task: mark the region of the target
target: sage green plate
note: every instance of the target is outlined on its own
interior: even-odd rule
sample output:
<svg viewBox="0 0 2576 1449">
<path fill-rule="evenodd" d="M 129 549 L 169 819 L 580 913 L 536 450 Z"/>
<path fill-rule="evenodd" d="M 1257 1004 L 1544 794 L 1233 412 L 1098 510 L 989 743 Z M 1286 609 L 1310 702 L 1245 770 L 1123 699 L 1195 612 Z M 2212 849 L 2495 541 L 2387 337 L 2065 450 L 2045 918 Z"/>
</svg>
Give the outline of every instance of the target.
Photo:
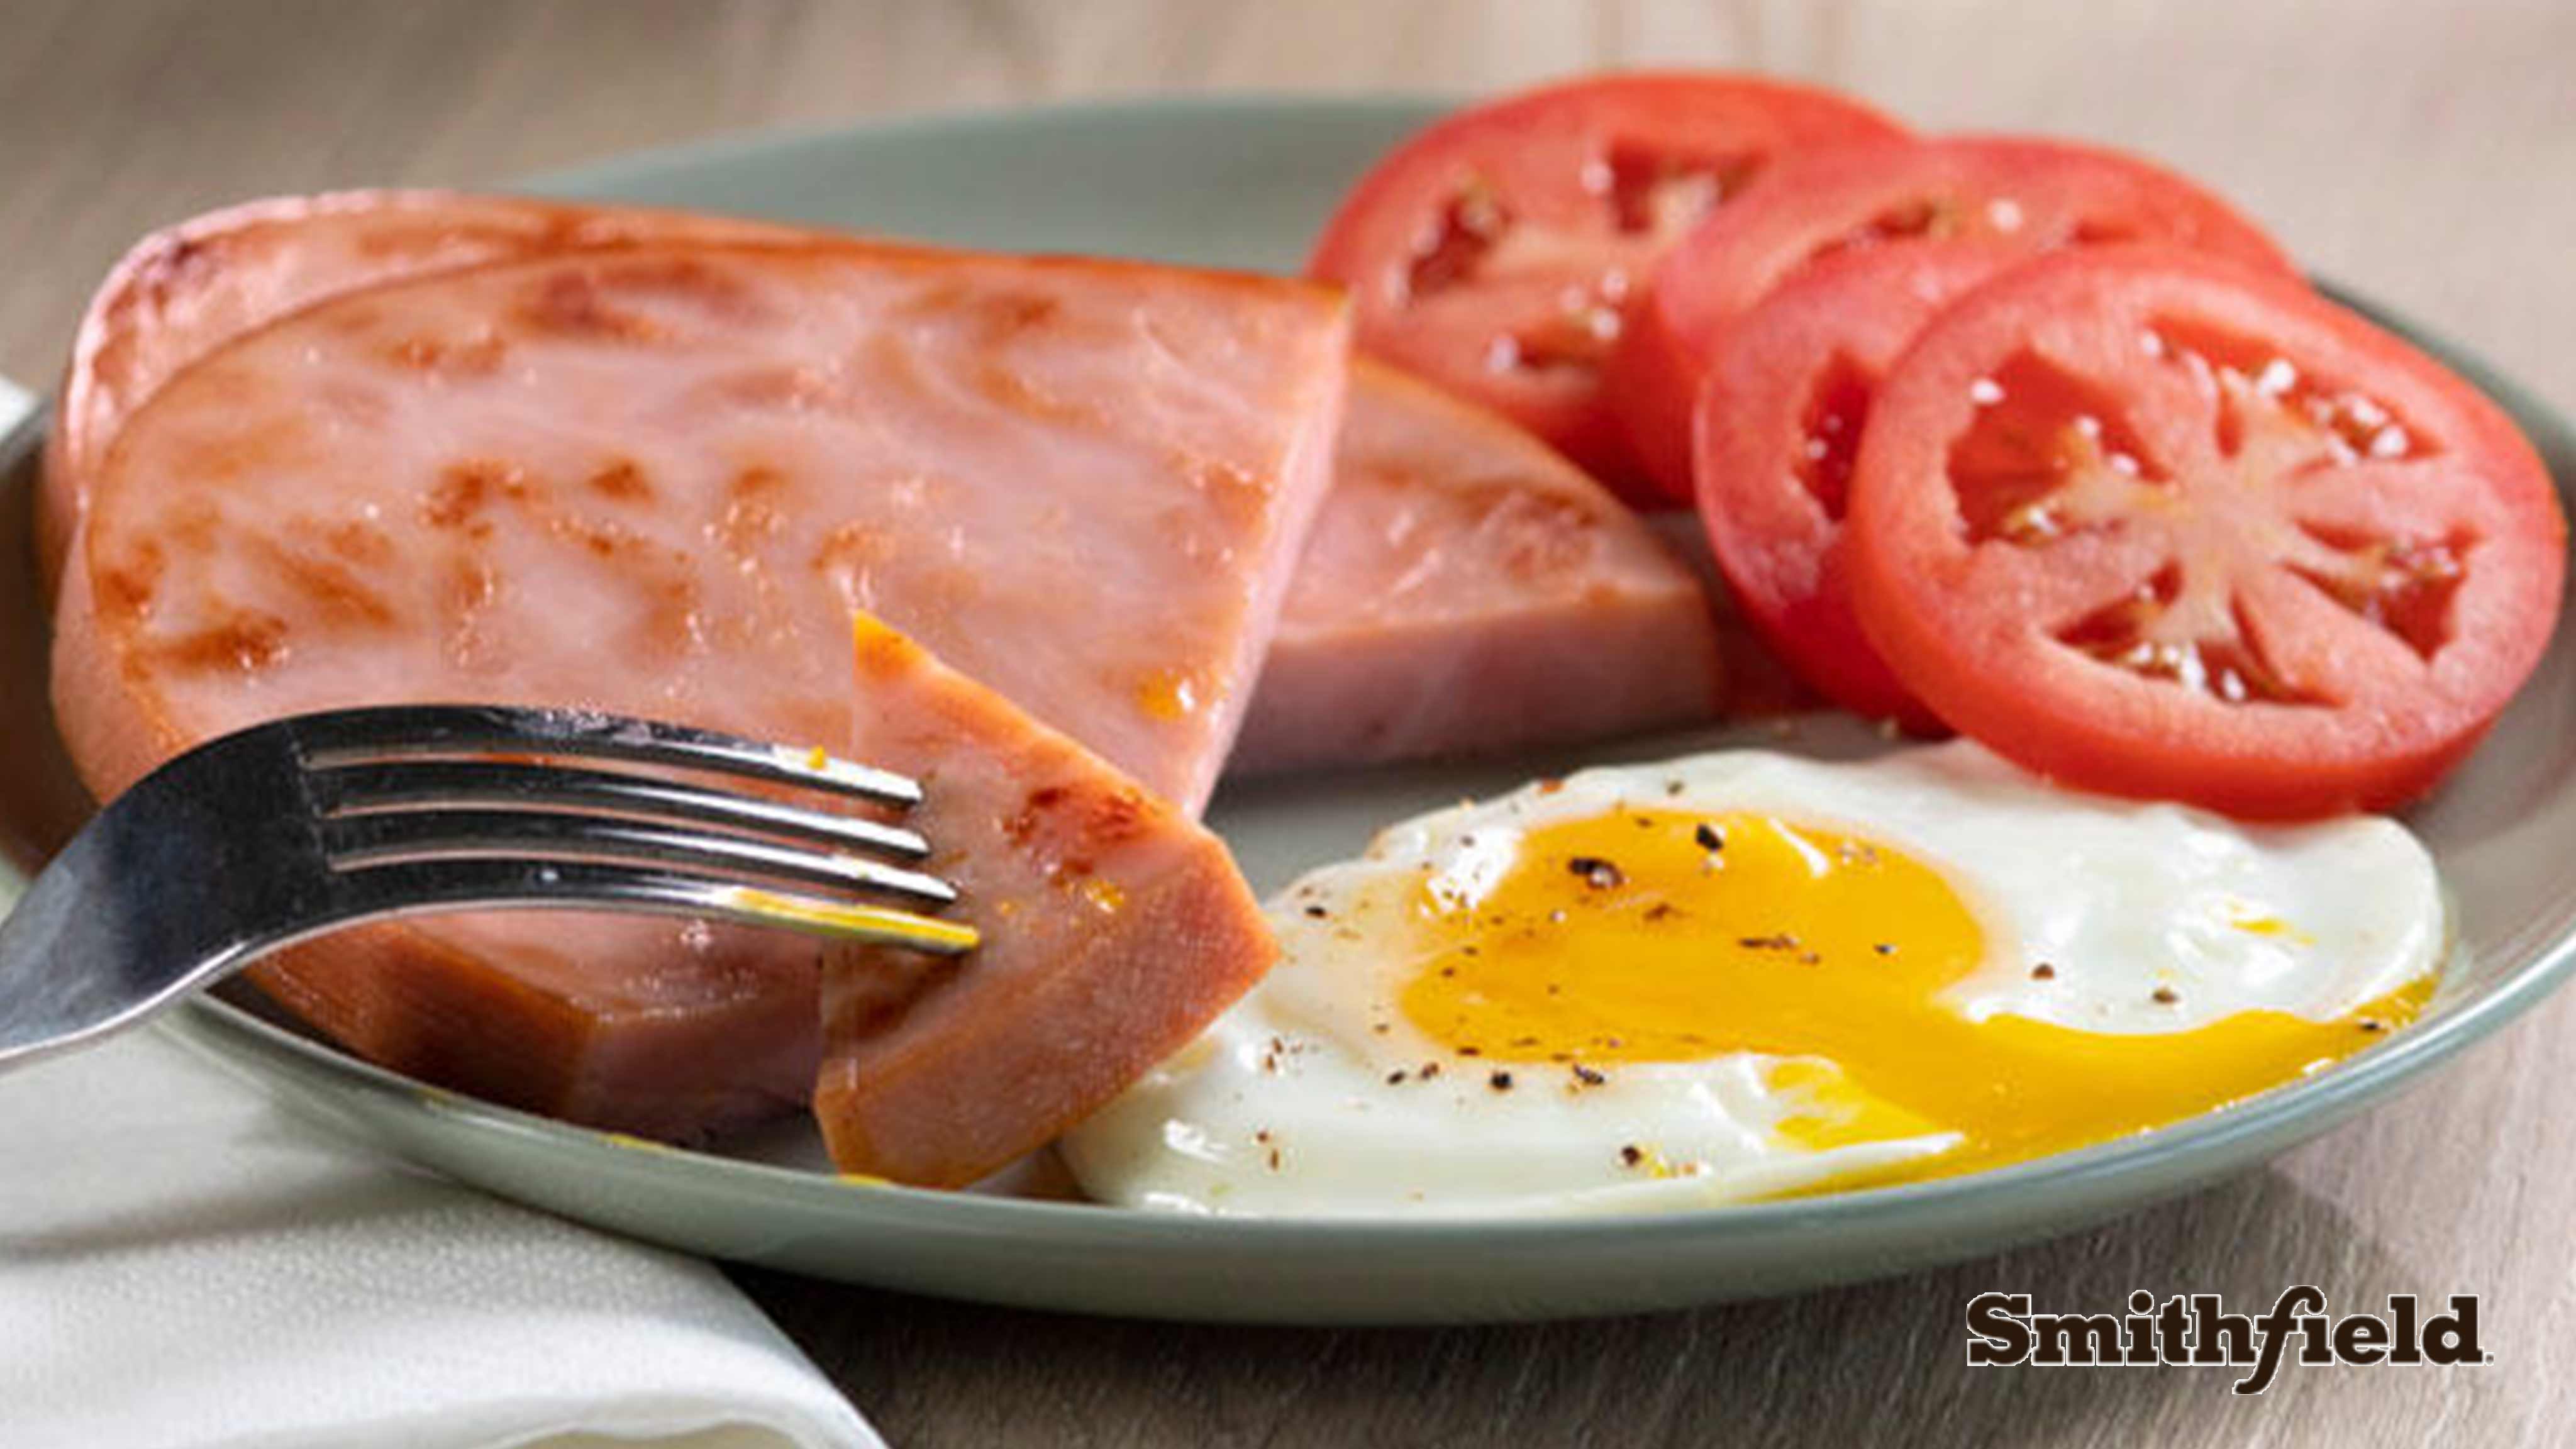
<svg viewBox="0 0 2576 1449">
<path fill-rule="evenodd" d="M 433 1169 L 568 1216 L 694 1252 L 924 1293 L 1121 1315 L 1314 1322 L 1484 1320 L 1635 1311 L 1798 1290 L 1969 1257 L 2091 1224 L 2238 1172 L 2361 1111 L 2540 1000 L 2576 959 L 2576 631 L 2563 630 L 2540 673 L 2474 760 L 2411 823 L 2431 843 L 2456 894 L 2460 947 L 2435 1007 L 2419 1025 L 2334 1068 L 2229 1110 L 2121 1142 L 1979 1175 L 1830 1197 L 1645 1218 L 1473 1222 L 1220 1220 L 1146 1214 L 1071 1202 L 944 1194 L 842 1182 L 823 1172 L 809 1133 L 787 1133 L 719 1156 L 644 1146 L 463 1099 L 375 1069 L 222 1002 L 194 1003 L 166 1028 L 286 1101 Z M 1306 102 L 1252 100 L 1128 105 L 916 120 L 828 133 L 729 141 L 630 158 L 546 180 L 538 190 L 776 217 L 1002 248 L 1101 252 L 1266 269 L 1292 267 L 1340 191 L 1384 147 L 1435 111 L 1424 101 Z M 1225 791 L 1212 817 L 1264 891 L 1310 864 L 1354 852 L 1381 823 L 1580 761 L 1534 757 L 1480 770 L 1406 769 Z M 41 715 L 40 646 L 23 571 L 24 496 L 10 497 L 0 591 L 12 613 L 0 641 L 0 727 L 11 738 L 13 811 L 67 798 Z M 2520 417 L 2564 487 L 2576 476 L 2576 433 L 2501 378 L 2453 357 Z M 1870 746 L 1849 727 L 1816 720 L 1785 747 L 1841 753 Z M 1585 759 L 1646 758 L 1724 740 L 1710 736 L 1585 752 Z"/>
</svg>

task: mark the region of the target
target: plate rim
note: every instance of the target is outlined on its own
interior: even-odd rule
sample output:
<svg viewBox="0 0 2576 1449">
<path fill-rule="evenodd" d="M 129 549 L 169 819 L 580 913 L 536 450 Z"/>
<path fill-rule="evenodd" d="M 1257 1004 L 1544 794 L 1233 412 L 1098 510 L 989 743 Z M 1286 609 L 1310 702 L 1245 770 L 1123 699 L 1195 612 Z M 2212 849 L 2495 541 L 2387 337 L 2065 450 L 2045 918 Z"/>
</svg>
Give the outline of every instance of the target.
<svg viewBox="0 0 2576 1449">
<path fill-rule="evenodd" d="M 688 166 L 728 166 L 784 152 L 826 148 L 856 137 L 892 142 L 944 134 L 1009 132 L 1047 121 L 1087 124 L 1167 123 L 1176 117 L 1261 116 L 1329 110 L 1350 116 L 1420 124 L 1478 98 L 1476 92 L 1362 90 L 1302 92 L 1281 87 L 1250 90 L 1120 94 L 1045 100 L 1017 106 L 967 103 L 876 116 L 750 126 L 612 152 L 498 183 L 490 189 L 539 197 L 590 198 L 607 196 L 622 173 Z"/>
<path fill-rule="evenodd" d="M 2172 1162 L 2217 1162 L 2312 1121 L 2330 1124 L 2408 1083 L 2532 1009 L 2576 971 L 2576 930 L 2567 930 L 2464 998 L 2361 1053 L 2232 1105 L 2116 1140 L 1958 1176 L 1809 1196 L 1646 1213 L 1593 1216 L 1445 1213 L 1308 1216 L 1204 1215 L 1074 1202 L 971 1195 L 849 1178 L 621 1136 L 475 1098 L 400 1075 L 208 997 L 183 1004 L 179 1034 L 204 1051 L 256 1060 L 282 1052 L 380 1098 L 407 1098 L 416 1109 L 549 1150 L 653 1154 L 661 1167 L 770 1193 L 869 1195 L 872 1204 L 908 1216 L 931 1213 L 959 1231 L 988 1229 L 1123 1246 L 1201 1244 L 1212 1238 L 1251 1250 L 1290 1246 L 1409 1246 L 1464 1237 L 1497 1245 L 1610 1240 L 1623 1245 L 1766 1234 L 1791 1226 L 1821 1231 L 1875 1226 L 1914 1215 L 2053 1190 L 2076 1193 Z M 1031 105 L 942 108 L 890 117 L 750 129 L 621 152 L 507 183 L 505 189 L 539 195 L 607 197 L 642 173 L 681 167 L 726 167 L 840 146 L 1010 132 L 1049 122 L 1100 126 L 1161 125 L 1222 116 L 1241 121 L 1331 113 L 1359 121 L 1420 122 L 1456 104 L 1458 98 L 1430 92 L 1254 92 L 1102 97 Z M 2543 397 L 2413 319 L 2353 289 L 2318 278 L 2319 290 L 2460 370 L 2517 420 L 2576 456 L 2576 425 Z M 2576 615 L 2574 598 L 2560 611 L 2560 628 Z"/>
</svg>

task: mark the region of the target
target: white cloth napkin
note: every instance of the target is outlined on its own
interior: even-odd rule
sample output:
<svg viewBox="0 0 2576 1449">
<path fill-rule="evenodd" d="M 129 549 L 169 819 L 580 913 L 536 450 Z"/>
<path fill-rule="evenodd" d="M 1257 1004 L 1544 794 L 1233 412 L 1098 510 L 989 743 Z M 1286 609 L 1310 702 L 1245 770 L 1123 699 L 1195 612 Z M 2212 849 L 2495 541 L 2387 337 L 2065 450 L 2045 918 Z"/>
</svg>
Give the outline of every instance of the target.
<svg viewBox="0 0 2576 1449">
<path fill-rule="evenodd" d="M 801 1354 L 710 1266 L 513 1207 L 330 1138 L 150 1030 L 0 1077 L 0 1445 L 12 1449 L 454 1449 L 538 1445 L 567 1449 L 641 1440 L 696 1449 L 881 1449 L 883 1443 Z"/>
</svg>

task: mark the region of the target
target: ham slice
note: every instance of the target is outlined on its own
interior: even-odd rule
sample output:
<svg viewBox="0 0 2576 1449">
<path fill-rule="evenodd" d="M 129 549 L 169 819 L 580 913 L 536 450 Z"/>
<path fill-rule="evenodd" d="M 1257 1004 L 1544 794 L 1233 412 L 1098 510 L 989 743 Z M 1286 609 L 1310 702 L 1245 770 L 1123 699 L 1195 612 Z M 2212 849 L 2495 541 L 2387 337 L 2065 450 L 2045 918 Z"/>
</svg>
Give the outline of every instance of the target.
<svg viewBox="0 0 2576 1449">
<path fill-rule="evenodd" d="M 641 243 L 474 267 L 333 296 L 223 345 L 166 381 L 126 420 L 89 481 L 81 545 L 70 553 L 57 619 L 54 696 L 74 761 L 102 797 L 192 742 L 281 713 L 362 703 L 469 698 L 644 713 L 801 744 L 852 739 L 848 618 L 869 611 L 1191 815 L 1229 747 L 1301 539 L 1327 484 L 1347 336 L 1340 300 L 1303 284 L 1108 262 L 1011 258 L 849 242 Z M 411 1073 L 535 1110 L 658 1136 L 688 1137 L 807 1098 L 819 1055 L 812 944 L 631 918 L 492 915 L 371 928 L 276 957 L 259 975 L 274 995 L 362 1053 Z"/>
<path fill-rule="evenodd" d="M 1502 750 L 1709 720 L 1723 703 L 1723 677 L 1708 599 L 1695 575 L 1608 491 L 1536 439 L 1503 420 L 1387 367 L 1355 363 L 1332 495 L 1305 548 L 1231 769 L 1245 773 Z"/>
<path fill-rule="evenodd" d="M 956 914 L 980 927 L 984 943 L 963 958 L 939 959 L 883 949 L 849 950 L 826 962 L 825 1056 L 813 1108 L 839 1168 L 941 1187 L 968 1184 L 1053 1139 L 1190 1039 L 1266 971 L 1276 951 L 1259 907 L 1220 840 L 1131 779 L 864 615 L 857 629 L 856 756 L 918 777 L 927 797 L 910 819 L 937 847 L 930 868 L 962 887 Z"/>
<path fill-rule="evenodd" d="M 426 190 L 368 190 L 256 200 L 199 216 L 146 237 L 116 263 L 98 289 L 77 331 L 53 426 L 36 512 L 40 575 L 50 598 L 94 472 L 125 418 L 186 365 L 232 338 L 324 297 L 407 277 L 497 261 L 670 240 L 731 240 L 797 237 L 795 231 L 746 220 L 630 207 L 577 206 L 519 197 Z"/>
<path fill-rule="evenodd" d="M 1583 474 L 1506 421 L 1384 367 L 1358 362 L 1336 493 L 1327 500 L 1231 767 L 1242 773 L 1431 756 L 1476 754 L 1693 722 L 1709 716 L 1716 689 L 1683 581 Z M 741 219 L 439 191 L 377 190 L 256 201 L 195 218 L 140 242 L 108 275 L 77 335 L 38 504 L 39 554 L 49 590 L 97 467 L 124 418 L 186 364 L 239 335 L 316 301 L 387 282 L 487 263 L 684 240 L 814 241 L 821 234 Z M 1736 708 L 1765 693 L 1745 671 L 1722 667 Z M 1725 665 L 1737 663 L 1732 636 L 1720 637 Z"/>
</svg>

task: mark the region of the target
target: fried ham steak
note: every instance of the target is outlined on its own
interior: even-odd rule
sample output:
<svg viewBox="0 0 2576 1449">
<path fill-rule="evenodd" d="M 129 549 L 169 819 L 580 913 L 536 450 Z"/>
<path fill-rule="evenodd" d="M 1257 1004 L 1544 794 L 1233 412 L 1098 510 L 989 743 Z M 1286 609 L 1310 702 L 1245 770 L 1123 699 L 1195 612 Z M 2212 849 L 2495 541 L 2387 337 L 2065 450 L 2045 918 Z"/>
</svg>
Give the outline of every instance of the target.
<svg viewBox="0 0 2576 1449">
<path fill-rule="evenodd" d="M 827 746 L 854 739 L 848 620 L 867 611 L 1189 816 L 1204 802 L 1234 735 L 1297 553 L 1328 483 L 1347 335 L 1342 302 L 1305 284 L 1113 262 L 1030 259 L 843 241 L 657 242 L 490 263 L 333 295 L 212 348 L 129 414 L 95 468 L 59 603 L 54 664 L 57 713 L 85 781 L 104 798 L 189 744 L 283 713 L 365 703 L 474 699 L 606 709 Z M 273 958 L 257 974 L 272 995 L 366 1056 L 428 1079 L 578 1121 L 683 1139 L 808 1100 L 820 1051 L 812 942 L 606 916 L 467 915 L 349 932 Z"/>
</svg>

